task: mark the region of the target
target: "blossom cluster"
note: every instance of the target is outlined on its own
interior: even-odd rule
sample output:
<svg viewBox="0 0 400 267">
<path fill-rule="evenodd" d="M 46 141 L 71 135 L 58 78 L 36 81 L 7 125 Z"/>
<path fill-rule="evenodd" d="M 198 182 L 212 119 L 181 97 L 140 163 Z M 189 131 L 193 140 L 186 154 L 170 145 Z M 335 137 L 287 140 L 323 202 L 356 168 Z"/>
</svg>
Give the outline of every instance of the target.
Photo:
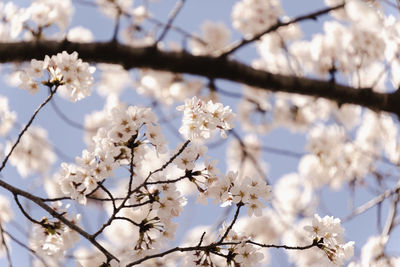
<svg viewBox="0 0 400 267">
<path fill-rule="evenodd" d="M 60 184 L 63 192 L 72 198 L 77 200 L 81 203 L 86 203 L 86 195 L 93 191 L 104 179 L 113 175 L 113 171 L 122 165 L 130 164 L 131 160 L 138 163 L 144 155 L 143 145 L 148 144 L 153 145 L 160 154 L 166 152 L 166 141 L 161 132 L 161 128 L 158 126 L 156 117 L 149 108 L 143 108 L 131 106 L 126 109 L 122 107 L 113 109 L 109 115 L 107 126 L 99 129 L 97 133 L 93 138 L 93 144 L 86 150 L 82 151 L 82 156 L 76 158 L 76 164 L 71 164 L 63 163 L 60 178 Z"/>
<path fill-rule="evenodd" d="M 234 112 L 228 107 L 212 101 L 204 101 L 195 96 L 176 109 L 183 112 L 182 127 L 178 130 L 188 142 L 179 145 L 175 151 L 168 153 L 165 139 L 155 116 L 150 109 L 120 105 L 118 98 L 123 88 L 131 83 L 130 73 L 115 65 L 101 65 L 102 75 L 98 87 L 99 94 L 108 98 L 104 111 L 94 113 L 85 119 L 85 129 L 96 129 L 86 133 L 85 140 L 89 147 L 71 164 L 63 163 L 58 174 L 59 184 L 57 190 L 84 205 L 91 193 L 101 194 L 102 183 L 119 169 L 129 171 L 129 179 L 113 181 L 118 186 L 108 191 L 104 184 L 103 191 L 116 197 L 102 204 L 115 219 L 104 228 L 104 247 L 119 258 L 121 266 L 164 250 L 167 241 L 173 240 L 178 226 L 173 219 L 181 214 L 186 203 L 184 191 L 186 185 L 198 193 L 197 200 L 205 204 L 210 198 L 223 207 L 234 204 L 238 210 L 247 207 L 247 217 L 238 218 L 232 229 L 224 224 L 219 234 L 214 236 L 211 230 L 196 240 L 200 245 L 213 244 L 223 236 L 228 245 L 215 245 L 215 254 L 200 250 L 186 253 L 185 266 L 204 265 L 252 266 L 268 262 L 267 255 L 248 241 L 261 239 L 263 244 L 289 243 L 291 239 L 297 245 L 313 245 L 311 249 L 287 252 L 297 267 L 305 267 L 343 265 L 353 254 L 354 242 L 344 242 L 344 231 L 338 218 L 314 216 L 313 222 L 308 221 L 316 208 L 315 190 L 327 185 L 337 189 L 345 183 L 365 182 L 366 175 L 378 173 L 375 161 L 385 155 L 385 162 L 398 167 L 400 160 L 400 144 L 397 125 L 392 117 L 367 110 L 363 111 L 359 106 L 335 103 L 326 99 L 283 93 L 273 93 L 259 88 L 245 87 L 238 107 L 243 129 L 264 133 L 281 126 L 307 134 L 307 154 L 299 156 L 298 172 L 283 176 L 272 188 L 264 179 L 265 164 L 260 160 L 262 152 L 261 141 L 253 134 L 229 143 L 227 171 L 224 175 L 217 169 L 217 161 L 206 157 L 207 148 L 200 142 L 210 138 L 219 129 L 223 138 L 233 126 Z M 325 21 L 322 33 L 314 35 L 310 41 L 300 41 L 302 34 L 299 26 L 294 23 L 274 31 L 254 42 L 261 58 L 252 61 L 252 67 L 270 72 L 301 77 L 307 74 L 329 77 L 333 83 L 342 75 L 355 87 L 384 91 L 389 79 L 394 88 L 399 88 L 400 57 L 398 52 L 400 28 L 399 19 L 381 14 L 378 1 L 348 0 L 344 8 L 330 12 L 339 21 Z M 42 61 L 33 59 L 28 67 L 19 73 L 20 86 L 33 94 L 43 85 L 57 90 L 72 101 L 78 101 L 91 94 L 94 68 L 79 59 L 76 52 L 69 54 L 65 51 Z M 11 3 L 0 3 L 0 41 L 13 41 L 26 29 L 25 39 L 43 39 L 43 30 L 55 24 L 61 31 L 66 29 L 73 11 L 71 1 L 34 0 L 28 9 L 19 9 Z M 197 79 L 187 79 L 181 74 L 141 68 L 137 81 L 137 92 L 168 105 L 202 93 L 204 83 Z M 286 22 L 279 0 L 239 0 L 231 12 L 233 27 L 249 39 L 279 22 Z M 23 177 L 34 172 L 46 173 L 56 158 L 43 130 L 30 127 L 9 159 Z M 29 245 L 42 256 L 59 257 L 77 241 L 77 234 L 57 220 L 44 219 L 34 227 Z M 122 33 L 134 32 L 146 36 L 141 40 L 133 38 L 126 42 L 133 46 L 154 44 L 152 32 L 147 33 L 141 22 L 150 16 L 146 6 L 135 7 L 133 0 L 95 0 L 104 13 L 114 18 L 121 16 L 130 18 L 131 24 Z M 213 56 L 230 43 L 230 31 L 224 24 L 206 21 L 203 25 L 201 37 L 191 37 L 188 44 L 193 55 Z M 350 263 L 352 267 L 400 265 L 399 259 L 384 252 L 389 236 L 371 237 L 361 251 L 361 260 Z M 0 97 L 0 135 L 8 135 L 17 115 L 9 111 L 7 99 Z M 81 266 L 103 266 L 107 259 L 101 254 L 80 249 L 75 253 Z M 65 36 L 69 41 L 86 42 L 92 40 L 90 31 L 75 28 Z M 167 254 L 162 260 L 151 259 L 142 264 L 150 266 L 158 264 L 173 265 L 183 261 Z M 0 222 L 8 222 L 10 214 L 0 197 Z M 342 0 L 325 0 L 328 7 L 342 4 Z M 304 226 L 310 236 L 298 235 L 295 230 Z M 270 200 L 274 209 L 267 209 L 265 202 Z M 117 212 L 115 206 L 123 202 L 123 208 Z M 215 92 L 211 89 L 210 98 L 214 100 Z M 12 143 L 8 142 L 6 152 L 10 151 Z M 185 51 L 176 45 L 172 50 Z M 71 222 L 80 220 L 78 215 Z"/>
<path fill-rule="evenodd" d="M 182 125 L 178 131 L 188 140 L 201 140 L 210 139 L 212 132 L 216 129 L 221 129 L 221 137 L 226 137 L 226 130 L 229 130 L 233 128 L 233 121 L 235 116 L 229 106 L 224 107 L 221 103 L 214 103 L 210 100 L 205 102 L 194 96 L 191 100 L 186 100 L 184 105 L 177 107 L 177 110 L 185 112 L 182 121 Z"/>
<path fill-rule="evenodd" d="M 330 184 L 333 188 L 337 189 L 341 186 L 343 182 L 349 182 L 356 179 L 360 179 L 366 175 L 372 168 L 373 158 L 366 153 L 354 143 L 347 141 L 344 129 L 335 125 L 326 126 L 318 125 L 311 129 L 308 136 L 309 137 L 308 146 L 312 154 L 304 156 L 299 164 L 299 169 L 303 176 L 308 178 L 313 186 L 318 188 L 325 184 Z"/>
<path fill-rule="evenodd" d="M 177 190 L 177 185 L 165 183 L 162 182 L 168 180 L 159 175 L 154 177 L 151 180 L 158 184 L 151 186 L 132 195 L 129 202 L 130 205 L 135 205 L 140 206 L 132 209 L 131 214 L 128 218 L 130 218 L 141 223 L 133 232 L 126 241 L 134 244 L 134 248 L 138 254 L 137 257 L 139 257 L 141 253 L 148 253 L 143 250 L 152 250 L 161 248 L 169 241 L 174 240 L 178 224 L 172 221 L 173 217 L 178 217 L 182 213 L 183 209 L 187 202 L 185 197 Z M 145 206 L 141 206 L 139 204 L 147 201 L 151 203 Z M 119 244 L 121 242 L 114 240 Z M 123 247 L 123 244 L 118 245 Z"/>
<path fill-rule="evenodd" d="M 202 26 L 202 36 L 200 40 L 196 39 L 191 39 L 190 46 L 191 50 L 194 55 L 204 55 L 211 54 L 222 49 L 228 45 L 230 41 L 230 32 L 228 27 L 221 22 L 217 22 L 205 21 Z"/>
<path fill-rule="evenodd" d="M 32 94 L 38 92 L 40 88 L 40 84 L 44 84 L 50 87 L 54 86 L 58 87 L 62 94 L 74 102 L 82 99 L 91 94 L 91 88 L 94 80 L 92 75 L 96 69 L 78 58 L 78 54 L 76 51 L 69 55 L 65 50 L 63 52 L 51 57 L 47 56 L 43 61 L 34 59 L 31 59 L 30 66 L 20 73 L 20 87 L 27 90 Z M 47 79 L 43 77 L 47 73 Z"/>
<path fill-rule="evenodd" d="M 338 265 L 342 265 L 349 259 L 353 256 L 354 252 L 354 242 L 350 242 L 344 243 L 343 239 L 344 230 L 340 223 L 340 219 L 330 216 L 326 216 L 322 219 L 319 215 L 315 214 L 312 222 L 312 226 L 305 226 L 304 228 L 317 243 L 319 248 L 325 252 L 330 261 Z"/>
<path fill-rule="evenodd" d="M 370 237 L 362 248 L 361 253 L 361 259 L 359 262 L 353 261 L 347 267 L 360 267 L 375 266 L 380 267 L 380 266 L 384 267 L 399 266 L 400 264 L 400 257 L 392 257 L 385 253 L 385 247 L 387 244 L 389 236 L 385 235 L 375 236 Z"/>
<path fill-rule="evenodd" d="M 191 237 L 196 236 L 201 232 L 206 233 L 203 242 L 208 245 L 213 240 L 223 237 L 227 233 L 223 241 L 231 245 L 221 245 L 217 250 L 228 256 L 222 257 L 217 254 L 211 253 L 207 253 L 207 251 L 198 251 L 185 253 L 185 266 L 259 266 L 260 263 L 268 264 L 268 258 L 265 258 L 262 249 L 248 243 L 249 237 L 242 233 L 232 229 L 228 230 L 228 226 L 224 223 L 219 230 L 219 235 L 212 233 L 211 229 L 201 229 L 205 227 L 198 227 L 193 230 L 187 235 Z"/>
<path fill-rule="evenodd" d="M 259 33 L 266 30 L 271 26 L 278 22 L 278 18 L 283 12 L 279 0 L 242 0 L 234 5 L 232 12 L 232 16 L 233 26 L 241 32 L 246 36 L 251 36 Z"/>
<path fill-rule="evenodd" d="M 12 2 L 8 2 L 6 3 L 0 2 L 0 41 L 11 41 L 17 39 L 24 32 L 24 39 L 28 40 L 33 39 L 42 39 L 44 35 L 43 34 L 44 29 L 49 28 L 55 24 L 61 31 L 65 31 L 69 24 L 73 14 L 74 10 L 71 0 L 60 1 L 54 0 L 33 0 L 31 4 L 26 8 L 19 8 Z"/>
<path fill-rule="evenodd" d="M 26 177 L 31 174 L 36 172 L 42 174 L 47 174 L 50 169 L 52 165 L 56 160 L 56 156 L 53 150 L 52 146 L 48 141 L 48 135 L 46 130 L 42 128 L 38 127 L 30 127 L 26 133 L 22 137 L 18 145 L 14 150 L 10 157 L 10 164 L 16 167 L 18 172 L 22 177 Z M 15 142 L 8 141 L 4 152 L 8 154 Z"/>
<path fill-rule="evenodd" d="M 141 70 L 139 83 L 136 91 L 140 94 L 157 99 L 161 103 L 168 105 L 174 104 L 174 101 L 182 101 L 189 97 L 197 94 L 203 87 L 203 83 L 197 79 L 185 80 L 182 75 L 164 71 L 158 71 L 147 69 L 143 69 L 145 70 Z"/>
<path fill-rule="evenodd" d="M 247 177 L 241 178 L 237 172 L 228 171 L 228 173 L 220 178 L 212 177 L 215 179 L 209 179 L 207 189 L 199 193 L 198 199 L 204 203 L 207 201 L 207 198 L 213 198 L 223 206 L 231 205 L 233 203 L 237 205 L 245 205 L 247 208 L 247 212 L 248 216 L 262 216 L 262 209 L 267 206 L 259 199 L 266 201 L 271 198 L 271 186 L 267 185 L 261 178 L 255 177 Z"/>
<path fill-rule="evenodd" d="M 80 239 L 79 234 L 58 220 L 51 220 L 45 217 L 40 221 L 40 224 L 34 224 L 30 238 L 30 245 L 33 250 L 40 255 L 45 256 L 49 256 L 55 258 L 59 258 L 64 255 L 65 251 L 73 247 L 74 244 Z M 78 214 L 69 219 L 69 221 L 74 224 L 78 223 L 82 215 Z M 61 208 L 62 203 L 57 203 L 57 205 L 54 209 L 57 211 L 64 211 L 66 210 Z"/>
<path fill-rule="evenodd" d="M 7 98 L 0 95 L 0 136 L 4 136 L 7 135 L 12 128 L 16 120 L 17 115 L 16 112 L 10 111 Z"/>
</svg>

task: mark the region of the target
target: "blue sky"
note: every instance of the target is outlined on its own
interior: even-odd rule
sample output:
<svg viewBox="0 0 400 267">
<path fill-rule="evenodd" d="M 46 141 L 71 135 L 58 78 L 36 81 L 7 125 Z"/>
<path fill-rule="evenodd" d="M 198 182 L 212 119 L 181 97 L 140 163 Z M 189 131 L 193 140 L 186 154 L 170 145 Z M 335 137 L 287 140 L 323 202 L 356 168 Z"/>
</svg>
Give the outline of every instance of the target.
<svg viewBox="0 0 400 267">
<path fill-rule="evenodd" d="M 222 21 L 232 29 L 232 36 L 234 40 L 241 38 L 240 34 L 231 28 L 230 14 L 233 1 L 229 0 L 188 0 L 174 23 L 191 32 L 200 32 L 201 25 L 205 20 Z M 61 120 L 49 104 L 40 114 L 34 124 L 45 127 L 53 144 L 71 158 L 80 155 L 82 149 L 86 147 L 82 140 L 83 131 L 71 127 Z M 80 25 L 90 29 L 94 34 L 96 40 L 106 40 L 111 39 L 113 27 L 112 20 L 100 14 L 98 10 L 90 6 L 78 4 L 80 1 L 73 1 L 75 5 L 75 14 L 71 27 Z M 19 124 L 23 124 L 28 120 L 35 109 L 43 100 L 48 92 L 44 90 L 33 96 L 25 91 L 7 86 L 4 82 L 0 81 L 2 89 L 0 93 L 9 97 L 11 109 L 17 111 Z M 105 100 L 94 92 L 92 96 L 73 104 L 64 99 L 57 97 L 55 100 L 58 106 L 71 120 L 82 123 L 85 114 L 93 110 L 101 110 Z M 262 138 L 263 144 L 303 153 L 305 141 L 304 136 L 281 129 L 277 129 Z M 376 231 L 375 218 L 376 208 L 358 217 L 351 223 L 343 224 L 351 239 L 357 242 L 365 242 L 367 237 Z M 222 214 L 222 209 L 215 206 L 209 205 L 205 207 L 199 206 L 188 210 L 181 216 L 186 220 L 185 225 L 211 224 Z M 283 156 L 264 153 L 264 159 L 269 165 L 269 176 L 274 182 L 284 174 L 297 171 L 297 160 Z M 339 217 L 347 214 L 344 210 L 348 203 L 346 199 L 349 195 L 347 189 L 340 193 L 327 190 L 323 190 L 324 200 L 327 209 L 334 215 Z M 325 6 L 322 0 L 292 1 L 287 0 L 281 2 L 287 15 L 292 16 L 301 15 Z M 35 176 L 31 176 L 24 180 L 20 178 L 13 167 L 8 166 L 3 175 L 6 181 L 30 191 L 40 182 Z M 151 2 L 150 10 L 160 21 L 166 21 L 169 12 L 176 2 L 171 0 Z M 330 16 L 326 16 L 316 21 L 302 22 L 301 27 L 307 40 L 314 34 L 321 29 L 322 22 Z M 17 246 L 12 245 L 12 258 L 15 266 L 27 266 L 28 260 L 27 253 Z M 123 99 L 130 104 L 137 104 L 144 105 L 149 104 L 151 100 L 136 95 L 130 88 L 123 94 Z M 248 63 L 257 56 L 254 47 L 250 46 L 239 51 L 237 58 Z M 273 260 L 270 266 L 290 266 L 286 261 L 286 255 L 281 251 L 271 251 Z M 225 145 L 209 151 L 210 157 L 220 159 L 220 167 L 224 170 Z M 220 82 L 220 86 L 225 89 L 239 91 L 241 87 L 228 82 Z M 163 131 L 171 142 L 170 148 L 174 148 L 177 139 L 165 127 Z M 236 107 L 236 101 L 230 98 L 220 97 L 224 103 Z M 357 194 L 356 200 L 358 204 L 363 203 L 369 194 Z M 26 225 L 18 210 L 14 209 L 17 220 L 24 226 Z M 395 235 L 391 239 L 391 246 L 400 245 L 400 238 L 397 233 L 397 245 Z M 17 5 L 26 6 L 29 1 L 12 1 Z M 165 40 L 174 40 L 178 36 L 171 32 Z M 38 219 L 45 214 L 36 209 L 34 213 Z M 69 159 L 61 159 L 54 166 L 55 171 L 61 162 Z M 15 137 L 18 132 L 15 128 L 11 135 Z M 13 226 L 9 226 L 10 231 L 17 232 Z M 1 260 L 0 265 L 5 267 L 6 261 Z M 7 72 L 7 67 L 3 67 L 3 74 Z M 180 118 L 173 123 L 179 125 Z M 0 191 L 0 194 L 7 195 L 7 192 Z M 321 216 L 327 213 L 321 210 Z M 23 235 L 19 234 L 17 236 L 23 239 Z M 40 193 L 40 189 L 34 191 Z M 382 210 L 385 214 L 385 206 Z"/>
</svg>

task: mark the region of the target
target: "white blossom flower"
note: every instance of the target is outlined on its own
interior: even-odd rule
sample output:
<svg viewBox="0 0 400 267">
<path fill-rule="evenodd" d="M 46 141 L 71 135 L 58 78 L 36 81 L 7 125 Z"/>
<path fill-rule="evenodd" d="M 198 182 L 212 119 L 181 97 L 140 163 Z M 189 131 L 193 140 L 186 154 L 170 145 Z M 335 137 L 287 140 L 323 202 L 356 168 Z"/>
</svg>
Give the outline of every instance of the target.
<svg viewBox="0 0 400 267">
<path fill-rule="evenodd" d="M 40 255 L 56 257 L 61 257 L 67 249 L 72 248 L 75 243 L 79 240 L 79 234 L 62 223 L 57 220 L 53 221 L 46 218 L 41 219 L 42 225 L 34 224 L 30 238 L 29 242 L 30 246 L 33 250 Z M 77 224 L 79 221 L 81 216 L 78 214 L 69 219 L 72 223 Z"/>
<path fill-rule="evenodd" d="M 26 11 L 30 18 L 36 25 L 39 28 L 49 27 L 50 25 L 55 24 L 62 30 L 65 30 L 69 24 L 70 20 L 72 17 L 74 10 L 73 6 L 70 0 L 61 1 L 53 0 L 35 0 L 27 9 Z"/>
<path fill-rule="evenodd" d="M 369 266 L 378 267 L 392 267 L 399 266 L 400 262 L 400 257 L 391 257 L 385 253 L 385 247 L 388 241 L 389 236 L 371 236 L 364 245 L 361 250 L 361 258 L 360 262 L 353 262 L 348 265 L 350 267 L 371 267 Z"/>
<path fill-rule="evenodd" d="M 283 13 L 282 9 L 280 5 L 280 1 L 276 0 L 242 0 L 234 5 L 232 11 L 232 17 L 233 27 L 237 29 L 246 36 L 251 36 L 259 33 L 266 30 L 271 26 L 278 22 L 278 18 Z"/>
<path fill-rule="evenodd" d="M 203 84 L 200 80 L 196 79 L 187 80 L 183 78 L 181 74 L 176 74 L 169 72 L 146 69 L 141 71 L 140 82 L 137 89 L 138 93 L 146 96 L 155 98 L 163 104 L 170 105 L 174 103 L 174 101 L 182 101 L 189 97 L 195 95 L 203 88 Z"/>
<path fill-rule="evenodd" d="M 128 71 L 124 70 L 122 66 L 114 64 L 98 64 L 97 66 L 101 73 L 100 77 L 96 85 L 98 93 L 102 96 L 117 95 L 121 94 L 124 88 L 132 82 Z"/>
<path fill-rule="evenodd" d="M 69 28 L 66 38 L 69 40 L 67 41 L 73 42 L 88 43 L 93 41 L 94 39 L 93 33 L 88 29 L 81 26 L 77 26 L 70 29 Z"/>
<path fill-rule="evenodd" d="M 322 243 L 319 246 L 319 248 L 324 251 L 328 258 L 331 262 L 337 265 L 343 265 L 345 261 L 352 257 L 354 253 L 354 242 L 350 242 L 344 243 L 344 230 L 340 223 L 340 219 L 329 216 L 322 218 L 319 215 L 315 214 L 312 222 L 312 226 L 305 226 L 304 228 L 310 235 L 313 239 Z"/>
<path fill-rule="evenodd" d="M 221 22 L 217 22 L 217 23 L 209 21 L 205 21 L 202 26 L 202 34 L 201 38 L 202 42 L 196 39 L 191 38 L 190 46 L 191 50 L 194 55 L 204 55 L 211 54 L 222 49 L 229 44 L 230 40 L 230 32 L 228 28 Z"/>
<path fill-rule="evenodd" d="M 188 140 L 204 140 L 211 137 L 211 132 L 217 128 L 221 130 L 221 137 L 226 137 L 225 131 L 233 128 L 233 120 L 236 116 L 229 107 L 230 106 L 225 107 L 220 103 L 214 103 L 210 100 L 206 103 L 194 96 L 192 99 L 185 101 L 185 105 L 179 106 L 178 105 L 177 110 L 185 112 L 182 121 L 182 125 L 178 131 Z"/>
<path fill-rule="evenodd" d="M 2 227 L 4 227 L 4 223 L 6 223 L 10 221 L 14 216 L 11 208 L 9 200 L 5 196 L 1 195 L 0 196 L 0 222 L 2 225 Z"/>
<path fill-rule="evenodd" d="M 67 97 L 74 102 L 82 99 L 91 94 L 90 90 L 93 83 L 93 79 L 92 75 L 95 71 L 95 67 L 90 67 L 88 63 L 83 62 L 78 56 L 77 52 L 70 54 L 65 51 L 52 57 L 46 56 L 44 61 L 39 61 L 32 58 L 30 66 L 20 73 L 20 78 L 21 82 L 19 87 L 26 89 L 32 93 L 32 94 L 38 92 L 40 83 L 44 82 L 50 86 L 60 86 L 59 90 L 61 94 Z M 48 81 L 44 80 L 43 75 L 43 70 L 46 70 L 50 77 Z"/>
<path fill-rule="evenodd" d="M 105 0 L 96 0 L 96 3 L 104 14 L 113 18 L 114 18 L 120 14 L 120 13 L 124 13 L 124 12 L 129 14 L 132 9 L 133 0 L 117 0 L 113 1 Z"/>
<path fill-rule="evenodd" d="M 24 9 L 18 8 L 13 2 L 9 2 L 5 3 L 0 1 L 0 21 L 1 19 L 0 28 L 0 40 L 5 41 L 10 41 L 14 40 L 19 36 L 23 29 L 23 24 L 27 21 L 29 17 Z"/>
<path fill-rule="evenodd" d="M 0 136 L 4 136 L 7 135 L 12 128 L 15 122 L 17 116 L 16 112 L 10 111 L 9 109 L 8 100 L 7 98 L 0 95 Z"/>
<path fill-rule="evenodd" d="M 248 244 L 241 244 L 238 249 L 234 250 L 237 254 L 234 259 L 235 261 L 243 266 L 255 266 L 262 260 L 264 256 L 262 253 L 258 252 L 256 248 L 252 245 Z"/>
<path fill-rule="evenodd" d="M 33 173 L 38 172 L 43 175 L 47 173 L 50 169 L 51 165 L 55 162 L 56 156 L 51 145 L 48 141 L 48 135 L 46 130 L 42 128 L 38 127 L 30 127 L 27 131 L 22 137 L 19 143 L 11 155 L 10 160 L 10 164 L 16 167 L 19 174 L 23 177 L 25 177 Z M 6 149 L 5 148 L 6 154 L 9 153 L 14 142 L 7 142 Z"/>
<path fill-rule="evenodd" d="M 122 165 L 129 165 L 132 151 L 134 152 L 133 163 L 140 165 L 148 152 L 146 144 L 154 146 L 157 153 L 163 153 L 167 152 L 166 145 L 166 141 L 157 123 L 157 119 L 150 109 L 133 106 L 126 107 L 119 106 L 112 109 L 109 113 L 104 122 L 104 126 L 98 130 L 87 150 L 83 150 L 81 157 L 76 157 L 75 164 L 62 163 L 62 169 L 61 173 L 58 177 L 62 192 L 82 204 L 86 204 L 86 195 L 90 193 L 103 181 L 109 177 L 113 176 L 115 170 Z M 143 138 L 139 137 L 141 129 L 143 132 Z"/>
</svg>

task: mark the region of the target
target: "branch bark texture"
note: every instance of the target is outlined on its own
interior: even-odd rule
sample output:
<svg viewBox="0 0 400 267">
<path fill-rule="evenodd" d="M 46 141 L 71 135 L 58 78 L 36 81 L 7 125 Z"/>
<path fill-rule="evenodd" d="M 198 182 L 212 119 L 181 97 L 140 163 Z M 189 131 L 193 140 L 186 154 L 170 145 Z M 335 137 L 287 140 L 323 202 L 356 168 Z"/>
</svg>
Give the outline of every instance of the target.
<svg viewBox="0 0 400 267">
<path fill-rule="evenodd" d="M 162 51 L 153 46 L 137 48 L 112 42 L 75 43 L 64 41 L 36 41 L 32 42 L 0 43 L 0 63 L 19 62 L 29 61 L 34 58 L 42 60 L 45 55 L 53 55 L 63 51 L 71 52 L 77 51 L 81 59 L 94 63 L 100 63 L 121 64 L 125 69 L 142 68 L 149 68 L 157 70 L 191 74 L 209 78 L 227 80 L 265 89 L 271 91 L 293 93 L 317 97 L 322 97 L 336 102 L 340 104 L 354 104 L 366 107 L 376 111 L 386 111 L 400 116 L 400 94 L 394 93 L 381 93 L 375 92 L 370 88 L 357 88 L 328 81 L 285 75 L 275 74 L 253 68 L 238 61 L 226 58 L 219 58 L 208 56 L 194 56 L 186 52 L 170 52 Z"/>
</svg>

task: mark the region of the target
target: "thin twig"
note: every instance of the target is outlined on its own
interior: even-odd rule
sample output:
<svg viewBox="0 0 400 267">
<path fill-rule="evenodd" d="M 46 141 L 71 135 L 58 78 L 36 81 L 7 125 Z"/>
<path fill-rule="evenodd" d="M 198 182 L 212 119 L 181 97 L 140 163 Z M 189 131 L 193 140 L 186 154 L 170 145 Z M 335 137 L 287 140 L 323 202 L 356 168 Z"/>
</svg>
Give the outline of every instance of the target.
<svg viewBox="0 0 400 267">
<path fill-rule="evenodd" d="M 16 141 L 7 155 L 4 159 L 0 167 L 0 173 L 4 168 L 9 158 L 20 141 L 25 132 L 27 131 L 30 126 L 40 110 L 50 101 L 56 92 L 58 87 L 57 86 L 54 90 L 50 90 L 50 94 L 49 95 L 44 102 L 39 105 L 39 106 L 35 111 L 30 119 L 26 125 L 20 133 Z"/>
<path fill-rule="evenodd" d="M 19 240 L 7 231 L 3 229 L 4 234 L 5 234 L 12 240 L 17 244 L 28 251 L 33 255 L 40 260 L 45 267 L 49 267 L 49 266 L 42 257 L 39 256 L 36 252 L 36 251 L 30 248 L 25 244 L 21 241 Z"/>
<path fill-rule="evenodd" d="M 141 226 L 140 223 L 138 223 L 134 221 L 133 220 L 126 217 L 122 217 L 116 216 L 113 218 L 116 220 L 123 220 L 127 221 L 136 226 L 139 227 Z"/>
<path fill-rule="evenodd" d="M 166 184 L 175 183 L 189 177 L 186 174 L 178 178 L 169 180 L 162 180 L 150 182 L 147 182 L 146 185 L 151 185 L 162 184 Z"/>
<path fill-rule="evenodd" d="M 400 192 L 397 192 L 394 197 L 394 199 L 390 210 L 388 216 L 386 223 L 386 224 L 382 233 L 382 236 L 385 236 L 390 234 L 395 225 L 395 221 L 397 213 L 397 204 L 398 206 L 400 196 Z"/>
<path fill-rule="evenodd" d="M 130 263 L 126 265 L 128 267 L 136 265 L 153 258 L 160 258 L 165 256 L 174 252 L 201 251 L 212 252 L 217 251 L 218 245 L 214 244 L 210 244 L 212 245 L 204 246 L 181 247 L 176 247 L 160 253 L 146 256 L 140 259 Z M 315 241 L 311 244 L 306 246 L 297 246 L 275 245 L 269 245 L 257 243 L 249 240 L 245 242 L 251 244 L 267 248 L 279 248 L 295 250 L 304 250 L 309 249 L 313 247 L 317 247 L 319 245 L 317 241 Z M 219 244 L 220 246 L 229 245 L 237 245 L 241 242 L 227 242 Z M 225 255 L 221 255 L 223 256 L 225 257 Z M 222 256 L 219 254 L 218 255 Z"/>
<path fill-rule="evenodd" d="M 208 43 L 201 38 L 200 37 L 190 33 L 179 27 L 172 25 L 169 26 L 170 30 L 174 30 L 176 32 L 181 34 L 186 38 L 190 38 L 195 40 L 200 43 L 204 45 L 208 45 L 206 44 Z M 151 17 L 147 17 L 147 20 L 152 23 L 153 23 L 157 26 L 161 26 L 165 27 L 166 25 L 166 24 L 160 21 L 155 18 Z"/>
<path fill-rule="evenodd" d="M 255 148 L 259 149 L 265 152 L 282 155 L 285 156 L 296 158 L 298 159 L 304 156 L 306 154 L 304 153 L 296 152 L 288 150 L 277 148 L 272 147 L 263 145 L 264 146 L 256 146 Z M 246 145 L 251 148 L 252 146 L 250 145 Z"/>
<path fill-rule="evenodd" d="M 86 130 L 84 126 L 83 125 L 72 120 L 67 117 L 60 109 L 53 100 L 51 103 L 51 105 L 57 115 L 65 122 L 69 125 L 80 130 Z"/>
<path fill-rule="evenodd" d="M 228 235 L 233 226 L 236 222 L 238 218 L 241 207 L 245 205 L 241 202 L 240 201 L 237 205 L 237 208 L 233 219 L 231 223 L 228 227 L 223 235 L 217 243 L 218 244 L 222 243 L 224 240 Z"/>
<path fill-rule="evenodd" d="M 117 42 L 118 35 L 120 26 L 120 21 L 122 12 L 119 6 L 116 6 L 117 10 L 118 10 L 117 13 L 115 20 L 115 22 L 113 34 L 111 41 L 112 42 Z"/>
<path fill-rule="evenodd" d="M 248 152 L 246 148 L 246 144 L 243 141 L 239 135 L 236 131 L 232 129 L 230 131 L 233 135 L 238 141 L 241 147 L 244 154 L 244 160 L 246 157 L 250 159 L 256 168 L 256 169 L 266 182 L 268 183 L 268 181 L 267 177 L 259 165 L 258 161 L 249 153 Z"/>
<path fill-rule="evenodd" d="M 370 200 L 364 204 L 353 210 L 351 214 L 341 219 L 343 221 L 348 221 L 354 217 L 365 212 L 376 205 L 384 201 L 385 199 L 394 194 L 400 192 L 400 183 L 398 183 L 396 187 L 392 189 L 386 191 L 380 195 Z"/>
<path fill-rule="evenodd" d="M 161 34 L 157 40 L 156 40 L 155 44 L 157 44 L 162 41 L 168 32 L 173 22 L 177 16 L 179 12 L 182 8 L 186 0 L 178 0 L 175 6 L 171 12 L 167 23 L 164 28 Z"/>
<path fill-rule="evenodd" d="M 56 218 L 67 226 L 72 230 L 76 231 L 79 234 L 86 239 L 102 252 L 108 260 L 114 259 L 118 261 L 120 260 L 112 254 L 99 243 L 95 239 L 94 237 L 89 234 L 84 230 L 64 217 L 64 215 L 59 213 L 49 206 L 38 197 L 30 193 L 13 186 L 7 183 L 3 180 L 0 180 L 0 187 L 2 187 L 10 192 L 14 195 L 19 195 L 24 197 L 30 200 L 46 211 L 55 218 Z"/>
<path fill-rule="evenodd" d="M 25 210 L 20 202 L 18 198 L 18 194 L 14 193 L 14 198 L 16 202 L 16 203 L 20 210 L 27 219 L 33 223 L 37 224 L 42 226 L 42 223 L 40 221 L 36 220 L 29 215 Z"/>
<path fill-rule="evenodd" d="M 0 223 L 0 232 L 2 240 L 2 243 L 5 249 L 7 257 L 8 265 L 10 267 L 14 266 L 12 264 L 9 248 L 6 242 L 4 234 L 5 234 L 4 231 L 1 221 Z"/>
<path fill-rule="evenodd" d="M 104 186 L 101 184 L 99 184 L 101 189 L 108 195 L 112 202 L 114 212 L 116 209 L 115 199 L 114 197 L 110 191 Z"/>
<path fill-rule="evenodd" d="M 225 57 L 248 44 L 260 39 L 263 35 L 273 32 L 277 30 L 282 27 L 286 26 L 305 20 L 310 20 L 308 19 L 316 20 L 318 16 L 320 16 L 328 13 L 337 9 L 343 8 L 346 4 L 344 3 L 333 7 L 325 8 L 315 12 L 309 14 L 303 15 L 286 22 L 283 22 L 279 21 L 275 24 L 269 27 L 269 28 L 262 32 L 257 34 L 251 38 L 247 39 L 242 39 L 242 40 L 232 44 L 228 47 L 223 50 L 219 55 L 219 57 Z"/>
</svg>

